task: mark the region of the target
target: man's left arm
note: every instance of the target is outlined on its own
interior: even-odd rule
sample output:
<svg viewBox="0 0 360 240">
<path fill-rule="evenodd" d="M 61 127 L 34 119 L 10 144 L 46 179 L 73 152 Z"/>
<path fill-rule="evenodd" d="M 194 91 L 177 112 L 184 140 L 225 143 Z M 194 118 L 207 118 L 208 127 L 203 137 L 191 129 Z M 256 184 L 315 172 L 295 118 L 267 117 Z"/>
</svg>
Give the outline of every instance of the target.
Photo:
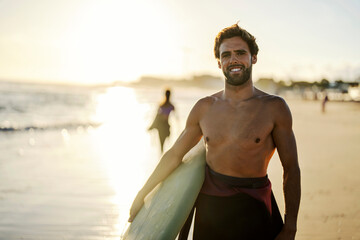
<svg viewBox="0 0 360 240">
<path fill-rule="evenodd" d="M 283 230 L 276 239 L 294 239 L 297 229 L 297 220 L 301 194 L 300 179 L 300 169 L 298 161 L 296 142 L 292 127 L 292 118 L 291 113 L 285 101 L 281 99 L 281 102 L 278 103 L 275 111 L 277 116 L 272 134 L 284 171 L 283 180 L 283 187 L 285 202 L 285 218 Z"/>
</svg>

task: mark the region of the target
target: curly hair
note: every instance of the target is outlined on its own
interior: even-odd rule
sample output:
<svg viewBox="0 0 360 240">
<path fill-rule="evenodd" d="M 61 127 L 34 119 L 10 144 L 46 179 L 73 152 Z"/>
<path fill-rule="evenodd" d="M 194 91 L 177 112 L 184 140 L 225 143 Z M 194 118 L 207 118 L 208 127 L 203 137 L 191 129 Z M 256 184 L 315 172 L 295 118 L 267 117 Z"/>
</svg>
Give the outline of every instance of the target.
<svg viewBox="0 0 360 240">
<path fill-rule="evenodd" d="M 216 59 L 220 59 L 220 53 L 219 49 L 222 42 L 226 39 L 234 37 L 240 37 L 247 43 L 250 50 L 251 55 L 257 55 L 257 54 L 259 50 L 258 46 L 256 42 L 256 38 L 244 29 L 238 26 L 238 24 L 237 24 L 232 25 L 232 26 L 225 28 L 220 32 L 218 34 L 215 39 L 214 51 L 215 57 Z"/>
</svg>

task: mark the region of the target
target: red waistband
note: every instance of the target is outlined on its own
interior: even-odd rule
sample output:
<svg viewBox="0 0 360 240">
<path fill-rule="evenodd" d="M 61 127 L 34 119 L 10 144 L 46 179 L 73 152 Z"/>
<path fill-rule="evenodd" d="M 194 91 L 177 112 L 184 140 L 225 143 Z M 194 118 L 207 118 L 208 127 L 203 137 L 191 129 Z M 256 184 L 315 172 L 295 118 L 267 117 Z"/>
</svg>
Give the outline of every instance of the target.
<svg viewBox="0 0 360 240">
<path fill-rule="evenodd" d="M 271 209 L 271 184 L 270 180 L 266 177 L 258 178 L 240 178 L 228 176 L 213 171 L 207 164 L 205 174 L 205 179 L 202 187 L 200 192 L 207 195 L 225 197 L 232 196 L 239 193 L 244 193 L 264 203 L 268 210 L 270 214 L 272 213 Z"/>
</svg>

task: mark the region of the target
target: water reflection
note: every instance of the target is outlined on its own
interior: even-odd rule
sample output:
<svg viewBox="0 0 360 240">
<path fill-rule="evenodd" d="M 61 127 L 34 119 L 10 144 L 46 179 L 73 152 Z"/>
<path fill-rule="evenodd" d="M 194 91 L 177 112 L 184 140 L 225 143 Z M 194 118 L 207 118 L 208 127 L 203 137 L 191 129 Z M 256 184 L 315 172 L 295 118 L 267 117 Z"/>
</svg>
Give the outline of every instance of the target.
<svg viewBox="0 0 360 240">
<path fill-rule="evenodd" d="M 119 212 L 118 224 L 115 228 L 121 233 L 122 229 L 128 218 L 128 210 L 135 195 L 144 182 L 156 163 L 154 156 L 158 156 L 151 145 L 152 139 L 146 130 L 149 124 L 148 113 L 152 107 L 147 103 L 139 103 L 134 89 L 122 87 L 114 87 L 108 89 L 105 93 L 99 96 L 97 102 L 97 110 L 94 116 L 95 120 L 103 123 L 100 127 L 91 133 L 91 138 L 93 143 L 94 151 L 98 156 L 101 167 L 105 170 L 109 184 L 114 191 L 114 196 L 109 201 L 118 206 Z"/>
</svg>

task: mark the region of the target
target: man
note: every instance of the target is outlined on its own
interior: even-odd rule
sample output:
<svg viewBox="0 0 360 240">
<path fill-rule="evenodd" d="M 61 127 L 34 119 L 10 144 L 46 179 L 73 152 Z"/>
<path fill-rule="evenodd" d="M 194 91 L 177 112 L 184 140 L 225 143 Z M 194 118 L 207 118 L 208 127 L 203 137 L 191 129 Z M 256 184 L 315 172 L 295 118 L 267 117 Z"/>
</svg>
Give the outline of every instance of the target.
<svg viewBox="0 0 360 240">
<path fill-rule="evenodd" d="M 252 65 L 257 62 L 258 47 L 253 36 L 236 24 L 222 30 L 216 38 L 214 51 L 219 67 L 223 72 L 225 77 L 225 89 L 210 96 L 201 99 L 195 104 L 188 117 L 185 128 L 170 150 L 164 154 L 155 170 L 136 197 L 130 211 L 129 221 L 132 221 L 143 204 L 144 198 L 156 185 L 167 177 L 182 161 L 184 155 L 204 137 L 206 152 L 206 168 L 205 181 L 197 200 L 194 230 L 194 239 L 294 239 L 297 228 L 297 217 L 300 200 L 300 171 L 298 162 L 295 138 L 292 129 L 292 118 L 289 108 L 283 99 L 263 92 L 253 86 L 252 75 Z M 272 195 L 270 182 L 267 178 L 267 167 L 276 148 L 284 170 L 285 221 L 283 225 L 275 200 Z"/>
</svg>

